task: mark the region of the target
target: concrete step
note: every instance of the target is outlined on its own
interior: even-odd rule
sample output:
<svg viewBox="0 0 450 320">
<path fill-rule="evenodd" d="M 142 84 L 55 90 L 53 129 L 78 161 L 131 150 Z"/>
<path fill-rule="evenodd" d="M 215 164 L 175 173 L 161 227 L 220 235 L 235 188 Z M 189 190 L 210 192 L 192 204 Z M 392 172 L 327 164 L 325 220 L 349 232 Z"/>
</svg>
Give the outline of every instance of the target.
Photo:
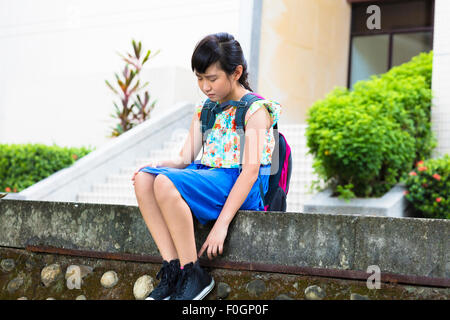
<svg viewBox="0 0 450 320">
<path fill-rule="evenodd" d="M 184 144 L 184 140 L 180 141 L 168 141 L 163 143 L 163 150 L 177 150 L 180 151 Z"/>
<path fill-rule="evenodd" d="M 124 167 L 120 168 L 119 173 L 120 175 L 124 174 L 125 175 L 129 175 L 131 177 L 134 172 L 139 169 L 140 166 L 135 166 L 131 167 Z M 142 166 L 144 166 L 143 164 Z"/>
<path fill-rule="evenodd" d="M 149 155 L 150 158 L 158 159 L 159 160 L 173 158 L 179 155 L 180 150 L 152 150 Z"/>
<path fill-rule="evenodd" d="M 131 181 L 132 175 L 128 174 L 113 174 L 109 176 L 108 175 L 106 183 L 109 184 L 113 184 L 132 185 L 132 179 Z"/>
<path fill-rule="evenodd" d="M 79 193 L 77 202 L 92 203 L 115 204 L 129 205 L 133 205 L 137 206 L 137 201 L 135 196 L 131 196 L 123 195 L 112 196 L 108 194 L 98 193 L 87 192 L 83 193 Z"/>
<path fill-rule="evenodd" d="M 119 195 L 135 195 L 133 183 L 130 181 L 131 183 L 128 185 L 123 184 L 105 183 L 95 183 L 92 187 L 92 193 L 101 193 Z"/>
<path fill-rule="evenodd" d="M 136 158 L 134 162 L 134 164 L 137 169 L 152 162 L 153 161 L 157 160 L 161 160 L 161 158 L 157 159 L 159 158 L 152 157 L 148 156 L 150 157 L 140 158 Z M 130 167 L 125 167 L 128 168 Z"/>
</svg>

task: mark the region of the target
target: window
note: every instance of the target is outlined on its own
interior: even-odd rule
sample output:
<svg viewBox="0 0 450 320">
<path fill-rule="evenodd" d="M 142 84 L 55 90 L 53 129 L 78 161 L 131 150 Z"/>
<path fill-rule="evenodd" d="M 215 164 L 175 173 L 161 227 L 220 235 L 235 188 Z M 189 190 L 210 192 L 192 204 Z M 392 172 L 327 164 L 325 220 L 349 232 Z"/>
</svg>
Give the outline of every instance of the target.
<svg viewBox="0 0 450 320">
<path fill-rule="evenodd" d="M 348 0 L 352 5 L 349 65 L 347 86 L 350 90 L 357 81 L 367 79 L 372 75 L 384 73 L 393 67 L 408 61 L 414 56 L 422 52 L 427 52 L 432 49 L 434 14 L 434 0 L 380 0 L 376 1 Z M 368 29 L 367 20 L 374 12 L 367 13 L 367 8 L 371 5 L 377 5 L 380 9 L 380 29 Z"/>
</svg>

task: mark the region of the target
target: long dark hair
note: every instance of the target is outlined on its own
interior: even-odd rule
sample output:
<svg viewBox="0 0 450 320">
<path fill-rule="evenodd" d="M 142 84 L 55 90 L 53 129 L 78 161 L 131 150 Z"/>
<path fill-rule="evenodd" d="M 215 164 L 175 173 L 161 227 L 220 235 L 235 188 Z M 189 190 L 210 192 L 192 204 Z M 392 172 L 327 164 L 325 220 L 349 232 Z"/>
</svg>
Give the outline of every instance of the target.
<svg viewBox="0 0 450 320">
<path fill-rule="evenodd" d="M 232 35 L 225 32 L 221 32 L 219 33 L 211 34 L 203 38 L 196 46 L 192 55 L 191 64 L 192 71 L 195 70 L 200 73 L 205 73 L 207 68 L 212 64 L 218 61 L 221 68 L 226 74 L 231 75 L 235 70 L 238 65 L 242 65 L 243 69 L 243 73 L 239 79 L 239 83 L 243 85 L 248 90 L 253 91 L 248 84 L 248 72 L 247 63 L 244 57 L 242 49 L 239 43 Z"/>
</svg>

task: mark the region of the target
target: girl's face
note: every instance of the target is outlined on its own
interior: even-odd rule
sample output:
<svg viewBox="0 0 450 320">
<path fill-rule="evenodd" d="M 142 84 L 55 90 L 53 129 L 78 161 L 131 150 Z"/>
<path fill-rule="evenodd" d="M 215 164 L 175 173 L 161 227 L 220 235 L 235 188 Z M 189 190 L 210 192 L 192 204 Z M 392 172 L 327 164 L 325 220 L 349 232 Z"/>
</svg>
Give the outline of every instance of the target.
<svg viewBox="0 0 450 320">
<path fill-rule="evenodd" d="M 212 64 L 206 69 L 205 73 L 198 73 L 196 70 L 195 73 L 198 79 L 198 83 L 199 87 L 205 95 L 207 95 L 210 100 L 222 102 L 231 99 L 228 99 L 239 83 L 238 80 L 242 72 L 239 72 L 239 66 L 237 67 L 235 72 L 233 75 L 229 76 L 221 69 L 218 62 L 213 64 Z"/>
</svg>

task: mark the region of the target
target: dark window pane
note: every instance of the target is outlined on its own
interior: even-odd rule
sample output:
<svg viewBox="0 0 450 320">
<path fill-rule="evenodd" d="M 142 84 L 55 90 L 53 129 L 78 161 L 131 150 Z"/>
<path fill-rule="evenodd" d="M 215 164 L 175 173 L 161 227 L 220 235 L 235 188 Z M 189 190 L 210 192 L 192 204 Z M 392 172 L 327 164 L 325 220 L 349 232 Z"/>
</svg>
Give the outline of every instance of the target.
<svg viewBox="0 0 450 320">
<path fill-rule="evenodd" d="M 431 15 L 432 11 L 432 0 L 410 0 L 412 1 L 390 2 L 371 2 L 357 3 L 352 5 L 352 33 L 357 33 L 384 32 L 391 31 L 399 29 L 422 27 L 432 27 L 432 19 Z M 380 9 L 381 29 L 377 29 L 371 30 L 367 28 L 367 19 L 374 13 L 367 13 L 367 8 L 373 4 L 377 5 Z"/>
<path fill-rule="evenodd" d="M 383 73 L 387 71 L 388 67 L 389 39 L 389 35 L 373 35 L 371 36 L 354 36 L 352 41 L 351 62 L 350 88 L 353 88 L 353 84 L 358 81 L 368 79 L 371 75 Z"/>
<path fill-rule="evenodd" d="M 408 61 L 413 57 L 417 55 L 422 52 L 429 52 L 432 48 L 432 32 L 420 32 L 418 33 L 409 33 L 393 34 L 393 45 L 392 66 L 396 66 Z"/>
</svg>

